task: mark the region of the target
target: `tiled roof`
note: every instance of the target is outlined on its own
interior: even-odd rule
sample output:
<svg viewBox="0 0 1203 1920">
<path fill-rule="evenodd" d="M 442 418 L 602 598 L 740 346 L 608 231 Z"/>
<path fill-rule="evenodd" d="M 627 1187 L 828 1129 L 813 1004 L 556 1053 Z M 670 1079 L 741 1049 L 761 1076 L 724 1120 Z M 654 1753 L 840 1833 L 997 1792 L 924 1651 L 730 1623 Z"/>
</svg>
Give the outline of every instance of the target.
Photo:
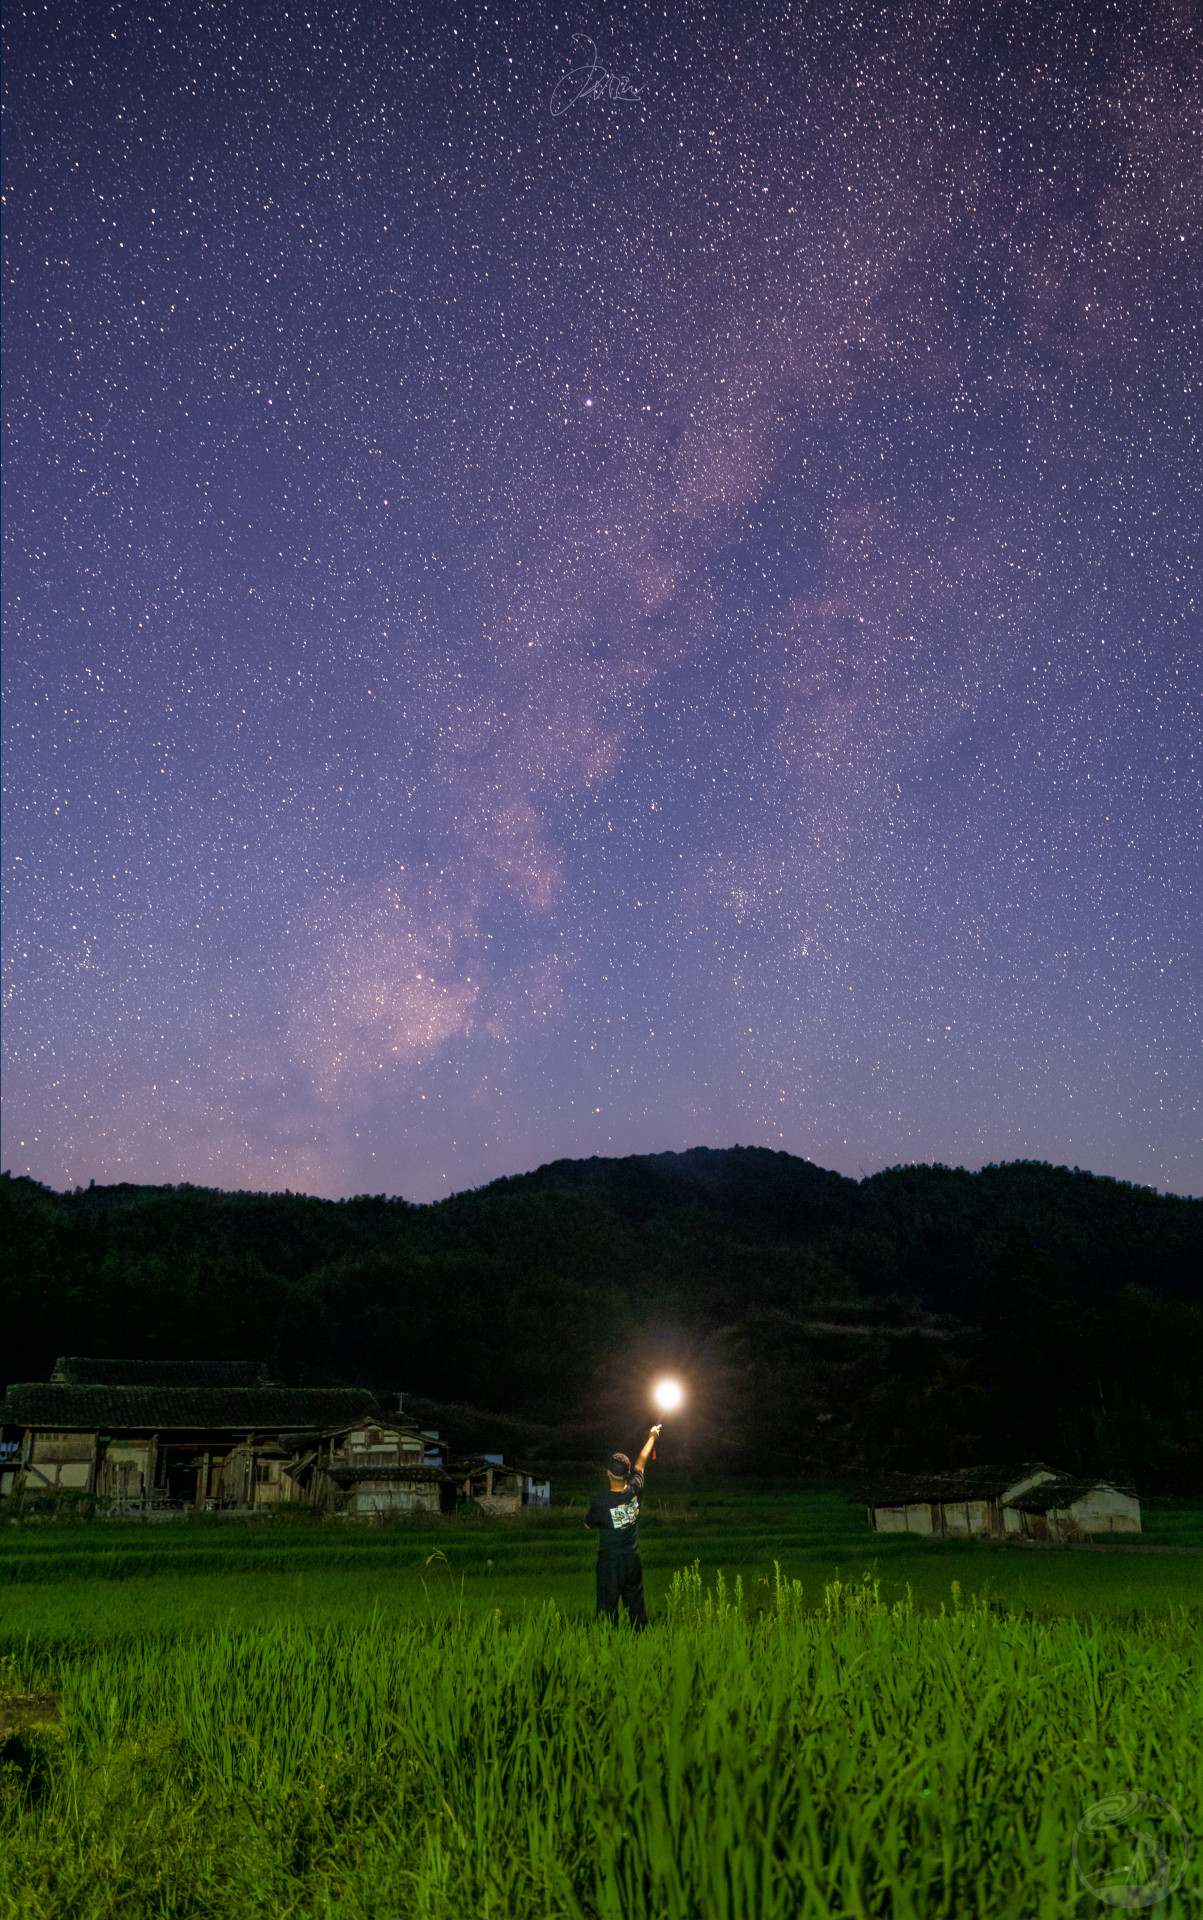
<svg viewBox="0 0 1203 1920">
<path fill-rule="evenodd" d="M 1036 1475 L 1047 1474 L 1053 1471 L 1038 1462 L 1006 1466 L 982 1465 L 951 1472 L 913 1475 L 897 1474 L 882 1475 L 874 1482 L 870 1496 L 871 1505 L 891 1505 L 955 1502 L 970 1500 L 997 1500 L 1011 1487 Z"/>
<path fill-rule="evenodd" d="M 245 1387 L 72 1386 L 55 1383 L 24 1383 L 10 1386 L 0 1406 L 0 1423 L 7 1426 L 114 1431 L 123 1429 L 190 1430 L 316 1430 L 331 1432 L 381 1417 L 374 1397 L 363 1389 Z"/>
<path fill-rule="evenodd" d="M 247 1388 L 272 1384 L 265 1362 L 141 1360 L 63 1356 L 57 1359 L 51 1378 L 53 1383 L 77 1386 L 130 1386 L 184 1388 L 214 1387 Z"/>
<path fill-rule="evenodd" d="M 1114 1483 L 1098 1480 L 1065 1478 L 1031 1489 L 1008 1502 L 1008 1506 L 1023 1511 L 1043 1513 L 1053 1510 L 1064 1511 L 1076 1501 L 1093 1492 L 1115 1492 L 1134 1497 L 1130 1488 L 1117 1487 Z"/>
</svg>

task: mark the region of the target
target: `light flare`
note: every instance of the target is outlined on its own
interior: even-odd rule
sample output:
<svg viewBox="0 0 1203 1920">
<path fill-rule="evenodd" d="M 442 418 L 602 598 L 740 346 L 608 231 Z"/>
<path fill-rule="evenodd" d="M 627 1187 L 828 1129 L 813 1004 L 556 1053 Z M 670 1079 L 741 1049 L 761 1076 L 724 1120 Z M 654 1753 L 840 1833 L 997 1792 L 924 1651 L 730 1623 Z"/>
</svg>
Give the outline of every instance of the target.
<svg viewBox="0 0 1203 1920">
<path fill-rule="evenodd" d="M 684 1389 L 679 1381 L 668 1377 L 657 1382 L 653 1390 L 653 1400 L 658 1410 L 665 1413 L 675 1412 L 680 1409 L 684 1401 Z"/>
</svg>

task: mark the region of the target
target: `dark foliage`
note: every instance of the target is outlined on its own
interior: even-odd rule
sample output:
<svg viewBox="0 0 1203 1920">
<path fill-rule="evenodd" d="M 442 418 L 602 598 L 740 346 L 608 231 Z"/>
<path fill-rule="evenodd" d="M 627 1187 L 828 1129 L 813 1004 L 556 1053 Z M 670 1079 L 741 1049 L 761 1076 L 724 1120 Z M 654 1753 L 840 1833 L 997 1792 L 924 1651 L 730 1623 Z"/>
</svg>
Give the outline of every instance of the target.
<svg viewBox="0 0 1203 1920">
<path fill-rule="evenodd" d="M 691 1383 L 690 1410 L 674 1426 L 673 1447 L 726 1464 L 805 1472 L 960 1465 L 977 1458 L 1035 1457 L 1185 1490 L 1203 1485 L 1203 1203 L 1030 1161 L 970 1173 L 939 1167 L 896 1168 L 858 1184 L 783 1153 L 737 1148 L 555 1164 L 425 1208 L 381 1196 L 345 1201 L 126 1185 L 57 1194 L 30 1181 L 0 1177 L 7 1269 L 1 1366 L 6 1381 L 45 1379 L 59 1352 L 154 1358 L 266 1358 L 282 1383 L 398 1387 L 502 1416 L 510 1433 L 526 1428 L 550 1457 L 578 1457 L 638 1427 L 652 1369 L 678 1367 Z"/>
</svg>

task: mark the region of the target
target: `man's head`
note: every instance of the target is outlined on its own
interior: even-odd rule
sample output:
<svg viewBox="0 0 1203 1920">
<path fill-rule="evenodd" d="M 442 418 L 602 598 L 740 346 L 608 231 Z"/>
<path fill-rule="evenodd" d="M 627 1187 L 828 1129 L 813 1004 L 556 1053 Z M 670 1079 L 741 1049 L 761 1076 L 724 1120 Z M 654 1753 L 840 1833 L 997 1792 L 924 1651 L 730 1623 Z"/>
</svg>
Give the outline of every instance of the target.
<svg viewBox="0 0 1203 1920">
<path fill-rule="evenodd" d="M 609 1479 L 611 1491 L 621 1491 L 628 1485 L 631 1468 L 631 1463 L 627 1454 L 618 1452 L 613 1455 L 606 1464 L 606 1471 Z"/>
</svg>

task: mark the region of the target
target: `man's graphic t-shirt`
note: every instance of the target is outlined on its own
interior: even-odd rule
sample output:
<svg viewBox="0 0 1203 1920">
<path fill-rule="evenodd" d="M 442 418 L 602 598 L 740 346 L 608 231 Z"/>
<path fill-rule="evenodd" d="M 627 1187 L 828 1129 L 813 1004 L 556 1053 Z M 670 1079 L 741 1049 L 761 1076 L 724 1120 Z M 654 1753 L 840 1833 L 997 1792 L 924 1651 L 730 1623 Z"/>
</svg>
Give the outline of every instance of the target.
<svg viewBox="0 0 1203 1920">
<path fill-rule="evenodd" d="M 599 1530 L 599 1552 L 603 1554 L 623 1554 L 638 1551 L 637 1525 L 640 1495 L 644 1485 L 644 1475 L 638 1469 L 632 1473 L 625 1489 L 617 1492 L 607 1491 L 596 1496 L 586 1515 L 586 1524 Z"/>
</svg>

